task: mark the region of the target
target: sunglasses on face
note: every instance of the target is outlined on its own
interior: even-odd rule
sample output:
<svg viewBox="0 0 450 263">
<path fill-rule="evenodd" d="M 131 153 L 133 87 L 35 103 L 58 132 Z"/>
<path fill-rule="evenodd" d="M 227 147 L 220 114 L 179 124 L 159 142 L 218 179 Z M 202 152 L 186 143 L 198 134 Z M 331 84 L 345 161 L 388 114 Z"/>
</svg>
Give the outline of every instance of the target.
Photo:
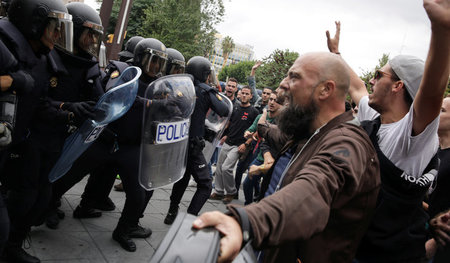
<svg viewBox="0 0 450 263">
<path fill-rule="evenodd" d="M 376 70 L 374 74 L 374 77 L 372 77 L 376 80 L 380 80 L 379 79 L 384 76 L 392 77 L 392 75 L 388 73 L 384 72 L 380 70 Z"/>
</svg>

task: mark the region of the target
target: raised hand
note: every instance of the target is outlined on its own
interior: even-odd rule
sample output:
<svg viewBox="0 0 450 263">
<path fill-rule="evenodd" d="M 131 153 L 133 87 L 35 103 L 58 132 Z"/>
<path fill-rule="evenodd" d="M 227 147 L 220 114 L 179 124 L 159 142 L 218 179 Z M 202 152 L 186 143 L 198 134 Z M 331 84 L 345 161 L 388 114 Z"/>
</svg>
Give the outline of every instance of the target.
<svg viewBox="0 0 450 263">
<path fill-rule="evenodd" d="M 337 54 L 339 54 L 339 48 L 340 30 L 340 21 L 335 21 L 336 27 L 336 32 L 334 38 L 332 38 L 330 37 L 330 33 L 328 30 L 326 31 L 327 43 L 328 48 L 330 52 Z"/>
<path fill-rule="evenodd" d="M 432 26 L 439 26 L 445 28 L 446 30 L 450 30 L 450 0 L 424 0 L 423 5 L 432 24 Z"/>
</svg>

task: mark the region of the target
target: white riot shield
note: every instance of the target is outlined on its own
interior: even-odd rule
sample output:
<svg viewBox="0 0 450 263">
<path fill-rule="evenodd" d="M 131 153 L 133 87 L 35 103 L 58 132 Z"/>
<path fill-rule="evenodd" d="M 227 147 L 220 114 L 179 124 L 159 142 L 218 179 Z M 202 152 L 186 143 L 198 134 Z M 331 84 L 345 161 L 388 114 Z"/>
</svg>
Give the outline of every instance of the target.
<svg viewBox="0 0 450 263">
<path fill-rule="evenodd" d="M 52 183 L 57 180 L 69 171 L 75 161 L 99 136 L 105 127 L 111 122 L 118 119 L 126 113 L 135 101 L 138 89 L 138 80 L 141 74 L 141 69 L 137 67 L 129 67 L 124 70 L 113 88 L 112 88 L 99 99 L 95 107 L 96 119 L 87 119 L 76 132 L 69 136 L 65 141 L 62 153 L 57 162 L 49 174 L 49 179 Z"/>
<path fill-rule="evenodd" d="M 189 131 L 190 123 L 190 117 L 194 109 L 196 97 L 192 76 L 185 74 L 179 74 L 162 77 L 149 84 L 144 97 L 152 101 L 145 106 L 143 121 L 143 125 L 141 145 L 139 174 L 141 186 L 146 190 L 150 190 L 168 185 L 181 179 L 186 169 Z"/>
<path fill-rule="evenodd" d="M 209 163 L 216 148 L 219 142 L 226 127 L 226 125 L 231 116 L 233 109 L 233 105 L 231 101 L 223 94 L 218 94 L 222 97 L 222 101 L 227 104 L 229 108 L 229 112 L 228 116 L 221 117 L 209 108 L 205 122 L 205 137 L 204 135 L 205 142 L 205 146 L 203 152 L 206 162 Z"/>
</svg>

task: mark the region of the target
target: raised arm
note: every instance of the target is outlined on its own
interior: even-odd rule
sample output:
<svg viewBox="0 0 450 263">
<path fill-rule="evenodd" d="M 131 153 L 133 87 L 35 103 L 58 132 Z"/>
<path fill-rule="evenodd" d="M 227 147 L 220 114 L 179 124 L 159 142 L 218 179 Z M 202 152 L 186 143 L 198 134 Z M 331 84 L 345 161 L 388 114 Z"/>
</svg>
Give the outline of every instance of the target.
<svg viewBox="0 0 450 263">
<path fill-rule="evenodd" d="M 261 61 L 257 61 L 253 66 L 251 70 L 250 76 L 248 78 L 248 83 L 252 91 L 252 97 L 251 102 L 252 106 L 255 102 L 257 102 L 260 97 L 258 93 L 257 94 L 256 85 L 255 74 L 256 70 L 260 67 L 262 63 Z"/>
<path fill-rule="evenodd" d="M 368 95 L 366 87 L 364 83 L 353 70 L 349 65 L 348 67 L 350 74 L 350 80 L 351 80 L 350 84 L 349 93 L 352 100 L 358 105 L 361 98 Z M 328 30 L 326 31 L 327 43 L 329 51 L 336 54 L 340 55 L 339 49 L 340 33 L 340 22 L 335 20 L 336 28 L 336 32 L 334 38 L 331 38 Z"/>
<path fill-rule="evenodd" d="M 441 107 L 443 95 L 447 85 L 450 69 L 450 0 L 424 0 L 423 4 L 431 23 L 431 39 L 423 76 L 420 86 L 414 101 L 413 134 L 420 134 L 426 127 L 430 123 L 439 115 Z"/>
</svg>

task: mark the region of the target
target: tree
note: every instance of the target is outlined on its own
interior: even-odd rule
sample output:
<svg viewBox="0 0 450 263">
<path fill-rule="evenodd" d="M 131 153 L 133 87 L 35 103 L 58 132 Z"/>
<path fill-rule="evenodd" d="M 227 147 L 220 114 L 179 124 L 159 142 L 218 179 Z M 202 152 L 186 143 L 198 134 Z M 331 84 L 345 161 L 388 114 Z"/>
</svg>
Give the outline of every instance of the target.
<svg viewBox="0 0 450 263">
<path fill-rule="evenodd" d="M 371 85 L 369 82 L 373 77 L 376 70 L 378 70 L 388 63 L 389 59 L 389 54 L 387 54 L 383 53 L 382 57 L 377 61 L 379 62 L 377 66 L 375 66 L 375 69 L 371 70 L 364 70 L 361 77 L 360 75 L 360 77 L 365 83 L 367 89 L 370 94 L 371 92 Z"/>
<path fill-rule="evenodd" d="M 222 53 L 224 60 L 222 66 L 223 68 L 226 64 L 229 54 L 234 51 L 235 44 L 232 38 L 228 36 L 226 36 L 222 41 L 221 46 L 222 44 Z"/>
<path fill-rule="evenodd" d="M 174 48 L 178 50 L 188 59 L 197 55 L 205 56 L 212 48 L 214 43 L 214 34 L 216 33 L 214 26 L 221 21 L 224 13 L 224 8 L 222 0 L 184 0 L 180 1 L 174 0 L 154 0 L 144 12 L 144 19 L 138 31 L 141 36 L 155 38 L 160 40 L 168 47 Z"/>
<path fill-rule="evenodd" d="M 263 63 L 257 71 L 255 76 L 257 88 L 269 87 L 274 88 L 278 87 L 280 82 L 284 79 L 289 69 L 293 64 L 298 57 L 300 53 L 290 51 L 287 49 L 283 51 L 276 48 L 268 57 L 262 59 Z"/>
<path fill-rule="evenodd" d="M 145 19 L 144 12 L 155 0 L 133 0 L 133 3 L 131 7 L 129 19 L 127 29 L 126 40 L 134 36 L 139 35 L 139 30 Z M 106 30 L 107 34 L 114 34 L 116 24 L 117 24 L 118 15 L 122 1 L 115 0 L 113 4 L 111 15 L 109 21 L 108 27 Z"/>
<path fill-rule="evenodd" d="M 253 61 L 243 61 L 245 62 L 240 62 L 236 64 L 225 66 L 220 72 L 218 76 L 218 79 L 222 81 L 226 81 L 227 77 L 233 77 L 237 79 L 239 84 L 240 83 L 246 85 L 247 85 L 247 76 L 249 76 L 251 69 L 255 62 Z"/>
</svg>

